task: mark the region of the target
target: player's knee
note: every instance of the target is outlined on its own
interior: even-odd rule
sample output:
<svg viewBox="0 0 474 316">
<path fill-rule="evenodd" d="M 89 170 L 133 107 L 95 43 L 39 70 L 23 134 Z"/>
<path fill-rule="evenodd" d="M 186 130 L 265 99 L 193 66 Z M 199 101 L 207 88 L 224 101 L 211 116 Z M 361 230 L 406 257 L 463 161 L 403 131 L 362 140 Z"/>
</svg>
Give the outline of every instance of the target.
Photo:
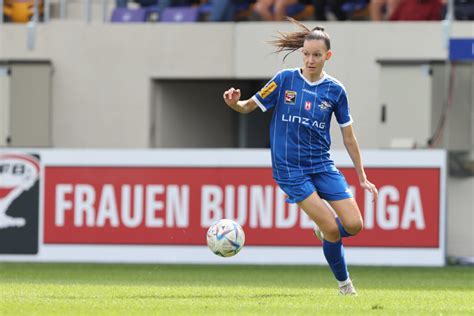
<svg viewBox="0 0 474 316">
<path fill-rule="evenodd" d="M 325 228 L 320 227 L 323 232 L 324 236 L 324 240 L 325 239 L 331 242 L 334 242 L 340 239 L 340 233 L 337 225 L 329 225 L 331 226 L 323 227 Z"/>
<path fill-rule="evenodd" d="M 362 231 L 363 227 L 363 223 L 362 219 L 358 219 L 350 222 L 345 226 L 346 231 L 352 235 L 355 235 Z"/>
</svg>

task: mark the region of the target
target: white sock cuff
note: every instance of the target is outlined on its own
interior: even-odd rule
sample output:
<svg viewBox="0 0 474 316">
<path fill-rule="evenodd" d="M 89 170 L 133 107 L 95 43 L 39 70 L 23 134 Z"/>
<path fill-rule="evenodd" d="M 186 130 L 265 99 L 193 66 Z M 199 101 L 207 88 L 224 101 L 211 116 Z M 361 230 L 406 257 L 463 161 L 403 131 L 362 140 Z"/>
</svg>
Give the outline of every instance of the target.
<svg viewBox="0 0 474 316">
<path fill-rule="evenodd" d="M 348 280 L 342 281 L 337 280 L 339 287 L 341 287 L 350 283 L 351 282 L 350 278 L 346 279 Z"/>
</svg>

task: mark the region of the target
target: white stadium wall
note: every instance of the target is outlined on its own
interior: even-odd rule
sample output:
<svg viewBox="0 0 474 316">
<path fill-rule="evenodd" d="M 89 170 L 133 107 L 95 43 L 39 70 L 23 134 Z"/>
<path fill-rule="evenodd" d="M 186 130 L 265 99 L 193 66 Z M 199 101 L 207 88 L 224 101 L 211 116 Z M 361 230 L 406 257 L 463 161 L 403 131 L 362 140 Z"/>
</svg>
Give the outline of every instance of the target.
<svg viewBox="0 0 474 316">
<path fill-rule="evenodd" d="M 455 178 L 449 177 L 447 183 L 447 194 L 448 198 L 447 205 L 448 212 L 447 215 L 447 246 L 448 255 L 454 257 L 474 257 L 474 231 L 473 227 L 474 223 L 474 178 Z"/>
</svg>

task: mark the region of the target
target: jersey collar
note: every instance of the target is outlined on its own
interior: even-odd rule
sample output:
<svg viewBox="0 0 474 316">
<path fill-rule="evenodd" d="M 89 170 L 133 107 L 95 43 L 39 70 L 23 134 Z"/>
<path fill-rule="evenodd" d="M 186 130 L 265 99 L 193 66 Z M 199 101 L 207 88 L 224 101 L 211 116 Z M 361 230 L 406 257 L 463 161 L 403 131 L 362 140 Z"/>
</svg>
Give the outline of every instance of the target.
<svg viewBox="0 0 474 316">
<path fill-rule="evenodd" d="M 311 86 L 315 86 L 321 84 L 327 77 L 327 75 L 325 71 L 323 71 L 323 75 L 321 79 L 315 82 L 311 82 L 304 77 L 302 73 L 302 69 L 301 68 L 297 68 L 297 71 L 299 75 L 307 84 Z"/>
</svg>

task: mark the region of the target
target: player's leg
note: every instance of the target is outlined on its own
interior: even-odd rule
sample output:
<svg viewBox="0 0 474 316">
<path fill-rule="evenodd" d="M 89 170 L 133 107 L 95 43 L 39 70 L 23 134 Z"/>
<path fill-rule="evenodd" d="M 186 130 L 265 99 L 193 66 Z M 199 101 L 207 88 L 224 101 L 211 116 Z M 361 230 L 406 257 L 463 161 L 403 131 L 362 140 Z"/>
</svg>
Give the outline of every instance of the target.
<svg viewBox="0 0 474 316">
<path fill-rule="evenodd" d="M 356 294 L 349 276 L 347 265 L 345 261 L 344 250 L 340 236 L 338 227 L 333 214 L 316 192 L 315 192 L 306 199 L 297 204 L 307 213 L 310 218 L 314 220 L 324 234 L 323 245 L 323 253 L 338 283 L 340 289 L 340 293 L 344 295 L 352 295 Z"/>
<path fill-rule="evenodd" d="M 325 240 L 332 242 L 337 242 L 340 238 L 339 230 L 337 225 L 334 219 L 334 215 L 323 200 L 319 196 L 315 191 L 309 197 L 302 201 L 298 202 L 299 207 L 303 209 L 308 216 L 317 224 L 319 228 L 322 232 Z"/>
<path fill-rule="evenodd" d="M 316 192 L 316 189 L 310 176 L 301 176 L 303 177 L 294 178 L 290 180 L 282 181 L 283 180 L 277 181 L 279 186 L 288 195 L 287 202 L 290 203 L 297 203 L 305 212 L 321 229 L 327 237 L 328 241 L 336 241 L 340 238 L 337 225 L 335 221 L 332 211 L 325 201 L 322 200 Z"/>
<path fill-rule="evenodd" d="M 362 228 L 362 219 L 360 212 L 347 182 L 342 174 L 338 170 L 334 170 L 316 174 L 311 176 L 313 182 L 320 196 L 320 197 L 329 202 L 328 208 L 330 208 L 334 214 L 335 220 L 338 226 L 341 237 L 348 237 L 357 234 Z M 315 228 L 315 233 L 317 236 L 317 228 Z M 344 207 L 347 207 L 347 211 L 344 211 Z"/>
<path fill-rule="evenodd" d="M 344 262 L 344 267 L 347 274 L 341 274 L 339 277 L 334 273 L 338 282 L 340 295 L 358 295 L 349 276 L 347 265 L 345 261 L 344 251 L 344 247 L 342 243 L 342 237 L 347 237 L 355 235 L 362 229 L 362 219 L 356 203 L 353 198 L 348 198 L 348 199 L 336 201 L 328 201 L 338 216 L 334 218 L 338 228 L 341 238 L 338 243 L 330 243 L 325 240 L 323 242 L 323 248 L 327 260 L 337 260 L 337 258 L 341 258 L 340 260 Z"/>
<path fill-rule="evenodd" d="M 338 217 L 340 231 L 344 231 L 349 236 L 355 235 L 361 231 L 363 227 L 363 220 L 358 206 L 354 198 L 346 198 L 348 199 L 329 201 L 328 202 L 335 211 Z M 343 233 L 340 234 L 343 235 Z"/>
<path fill-rule="evenodd" d="M 363 227 L 363 222 L 361 213 L 345 178 L 338 170 L 334 170 L 314 175 L 312 177 L 313 182 L 320 196 L 328 202 L 337 215 L 336 220 L 342 237 L 346 237 L 355 235 L 361 231 Z"/>
<path fill-rule="evenodd" d="M 334 170 L 317 174 L 311 176 L 314 185 L 320 197 L 326 200 L 332 207 L 327 206 L 328 209 L 332 209 L 336 212 L 330 212 L 333 217 L 332 219 L 338 228 L 339 235 L 342 237 L 346 237 L 352 235 L 343 227 L 344 219 L 348 222 L 351 217 L 345 216 L 342 220 L 333 213 L 337 213 L 337 209 L 330 203 L 353 199 L 352 198 L 352 193 L 342 174 L 338 170 Z M 328 241 L 324 235 L 323 248 L 328 262 L 336 262 L 338 261 L 343 262 L 346 273 L 345 275 L 335 275 L 338 282 L 341 294 L 346 295 L 353 295 L 357 293 L 354 288 L 347 272 L 347 267 L 344 256 L 344 248 L 342 242 L 342 238 L 336 243 Z M 339 204 L 333 204 L 338 207 L 339 207 Z"/>
<path fill-rule="evenodd" d="M 314 225 L 313 232 L 314 234 L 322 243 L 324 239 L 324 234 L 323 232 L 317 224 Z M 336 219 L 336 223 L 338 223 L 337 219 L 337 215 L 328 202 L 324 200 L 321 201 L 323 201 L 328 212 L 329 212 L 333 215 L 333 219 Z M 339 230 L 340 237 L 346 237 L 345 235 L 341 234 L 341 231 Z"/>
<path fill-rule="evenodd" d="M 279 186 L 288 196 L 287 201 L 291 203 L 297 203 L 305 212 L 320 228 L 324 232 L 323 249 L 325 257 L 339 284 L 341 293 L 346 294 L 354 294 L 355 290 L 350 293 L 341 291 L 343 287 L 347 287 L 347 283 L 351 285 L 344 256 L 344 251 L 341 240 L 338 227 L 334 215 L 328 206 L 319 196 L 316 192 L 316 189 L 311 176 L 303 176 L 303 177 L 284 182 L 278 181 Z"/>
</svg>

